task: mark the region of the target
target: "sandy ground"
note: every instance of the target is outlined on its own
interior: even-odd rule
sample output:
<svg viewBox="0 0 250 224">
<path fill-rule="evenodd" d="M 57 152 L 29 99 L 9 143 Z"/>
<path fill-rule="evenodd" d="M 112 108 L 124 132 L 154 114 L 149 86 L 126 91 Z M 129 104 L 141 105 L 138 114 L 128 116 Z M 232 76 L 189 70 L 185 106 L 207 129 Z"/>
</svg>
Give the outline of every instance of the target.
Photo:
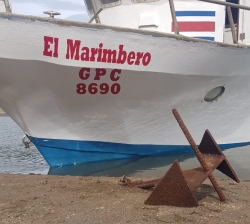
<svg viewBox="0 0 250 224">
<path fill-rule="evenodd" d="M 0 174 L 0 223 L 67 223 L 108 223 L 151 223 L 190 223 L 194 222 L 201 223 L 250 223 L 250 180 L 243 180 L 238 185 L 231 180 L 218 180 L 228 200 L 224 204 L 220 201 L 210 182 L 207 179 L 202 186 L 196 193 L 197 198 L 199 198 L 199 206 L 195 208 L 181 208 L 165 206 L 150 206 L 143 204 L 152 191 L 148 190 L 129 188 L 118 184 L 119 178 L 105 177 L 80 177 L 14 174 Z"/>
</svg>

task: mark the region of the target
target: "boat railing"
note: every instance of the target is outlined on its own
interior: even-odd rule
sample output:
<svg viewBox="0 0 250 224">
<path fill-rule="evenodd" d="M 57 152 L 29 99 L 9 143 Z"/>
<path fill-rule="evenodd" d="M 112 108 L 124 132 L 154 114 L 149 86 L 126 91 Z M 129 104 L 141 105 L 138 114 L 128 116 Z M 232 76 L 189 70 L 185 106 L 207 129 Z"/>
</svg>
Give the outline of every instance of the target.
<svg viewBox="0 0 250 224">
<path fill-rule="evenodd" d="M 246 10 L 250 11 L 250 7 L 242 5 L 229 2 L 226 2 L 218 0 L 197 0 L 200 1 L 214 4 L 226 6 L 226 11 L 228 16 L 231 32 L 234 45 L 238 43 L 238 39 L 236 30 L 235 25 L 233 20 L 233 16 L 231 8 L 234 8 Z M 175 9 L 174 4 L 174 0 L 169 0 L 169 4 L 172 18 L 173 26 L 175 34 L 179 34 L 178 22 L 177 21 Z M 99 13 L 103 10 L 101 9 L 97 10 L 99 11 L 94 10 L 94 15 L 89 22 L 92 22 L 95 18 L 96 22 L 96 23 L 100 23 Z M 12 11 L 10 5 L 9 0 L 3 0 L 6 10 L 7 13 L 11 13 Z M 240 34 L 240 39 L 244 39 L 244 34 Z M 92 0 L 90 1 L 95 1 L 93 0 Z"/>
<path fill-rule="evenodd" d="M 237 33 L 236 31 L 231 8 L 236 8 L 250 11 L 250 7 L 245 6 L 243 5 L 227 2 L 223 2 L 219 0 L 197 0 L 199 1 L 216 4 L 218 5 L 222 5 L 226 6 L 226 9 L 230 25 L 233 42 L 235 44 L 239 43 L 238 42 Z M 173 0 L 169 0 L 170 9 L 172 17 L 174 28 L 175 34 L 179 34 L 178 23 L 176 17 L 175 9 Z M 244 38 L 244 35 L 240 35 L 243 37 L 240 38 Z"/>
</svg>

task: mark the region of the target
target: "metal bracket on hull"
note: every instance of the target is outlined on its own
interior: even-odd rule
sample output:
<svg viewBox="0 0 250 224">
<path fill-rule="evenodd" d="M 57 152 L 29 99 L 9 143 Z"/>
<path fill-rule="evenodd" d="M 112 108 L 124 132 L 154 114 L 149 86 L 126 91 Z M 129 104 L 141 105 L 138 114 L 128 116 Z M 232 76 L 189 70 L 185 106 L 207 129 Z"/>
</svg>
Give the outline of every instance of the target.
<svg viewBox="0 0 250 224">
<path fill-rule="evenodd" d="M 49 18 L 54 18 L 54 16 L 59 15 L 61 15 L 61 13 L 54 11 L 44 11 L 43 13 L 48 15 L 51 17 Z"/>
<path fill-rule="evenodd" d="M 30 148 L 30 145 L 31 141 L 30 137 L 28 133 L 24 132 L 24 135 L 22 139 L 23 143 L 25 146 L 25 148 Z"/>
<path fill-rule="evenodd" d="M 121 182 L 130 187 L 144 188 L 150 188 L 155 187 L 154 190 L 145 202 L 145 204 L 152 205 L 163 205 L 183 207 L 194 207 L 198 206 L 198 202 L 193 192 L 198 189 L 205 180 L 209 178 L 219 196 L 221 201 L 225 201 L 226 198 L 212 173 L 216 169 L 220 171 L 232 179 L 239 183 L 240 181 L 228 161 L 223 153 L 208 130 L 205 131 L 205 132 L 198 148 L 197 146 L 176 109 L 173 109 L 173 113 L 183 132 L 194 151 L 201 165 L 202 166 L 192 169 L 182 171 L 177 159 L 172 165 L 163 178 L 150 181 L 140 181 L 132 182 L 124 176 Z"/>
</svg>

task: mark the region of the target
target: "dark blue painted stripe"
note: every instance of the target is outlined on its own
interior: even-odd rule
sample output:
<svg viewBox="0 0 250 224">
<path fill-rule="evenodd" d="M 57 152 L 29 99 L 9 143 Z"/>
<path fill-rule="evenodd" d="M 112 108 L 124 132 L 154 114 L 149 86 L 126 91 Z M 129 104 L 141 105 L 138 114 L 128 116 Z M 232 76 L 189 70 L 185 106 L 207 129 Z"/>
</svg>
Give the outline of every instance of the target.
<svg viewBox="0 0 250 224">
<path fill-rule="evenodd" d="M 214 41 L 215 38 L 213 37 L 195 37 L 193 38 L 197 38 L 205 40 Z"/>
<path fill-rule="evenodd" d="M 201 16 L 202 18 L 202 16 L 206 17 L 204 16 L 211 17 L 215 17 L 215 11 L 176 11 L 176 15 L 177 17 L 192 16 L 198 16 L 196 17 Z"/>
<path fill-rule="evenodd" d="M 128 144 L 108 142 L 92 141 L 67 140 L 55 139 L 44 139 L 31 137 L 32 141 L 48 163 L 52 167 L 86 163 L 104 161 L 124 159 L 130 159 L 143 156 L 151 156 L 191 152 L 193 151 L 190 145 L 160 145 L 138 144 Z M 246 142 L 244 143 L 240 143 L 226 144 L 218 145 L 223 149 L 245 146 L 250 144 L 250 142 Z"/>
</svg>

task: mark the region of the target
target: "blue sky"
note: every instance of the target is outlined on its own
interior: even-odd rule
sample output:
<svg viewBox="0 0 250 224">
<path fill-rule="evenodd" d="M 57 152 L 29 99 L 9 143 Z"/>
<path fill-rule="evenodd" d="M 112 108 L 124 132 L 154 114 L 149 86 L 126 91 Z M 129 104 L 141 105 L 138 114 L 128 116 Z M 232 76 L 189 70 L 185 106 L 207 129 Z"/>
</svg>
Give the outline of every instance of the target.
<svg viewBox="0 0 250 224">
<path fill-rule="evenodd" d="M 57 18 L 73 20 L 78 21 L 82 21 L 86 22 L 89 21 L 89 17 L 84 4 L 84 0 L 9 0 L 12 6 L 12 12 L 14 13 L 31 15 L 47 17 L 49 15 L 44 15 L 43 12 L 46 11 L 51 11 L 51 10 L 60 12 L 61 14 L 62 15 L 55 17 Z"/>
</svg>

